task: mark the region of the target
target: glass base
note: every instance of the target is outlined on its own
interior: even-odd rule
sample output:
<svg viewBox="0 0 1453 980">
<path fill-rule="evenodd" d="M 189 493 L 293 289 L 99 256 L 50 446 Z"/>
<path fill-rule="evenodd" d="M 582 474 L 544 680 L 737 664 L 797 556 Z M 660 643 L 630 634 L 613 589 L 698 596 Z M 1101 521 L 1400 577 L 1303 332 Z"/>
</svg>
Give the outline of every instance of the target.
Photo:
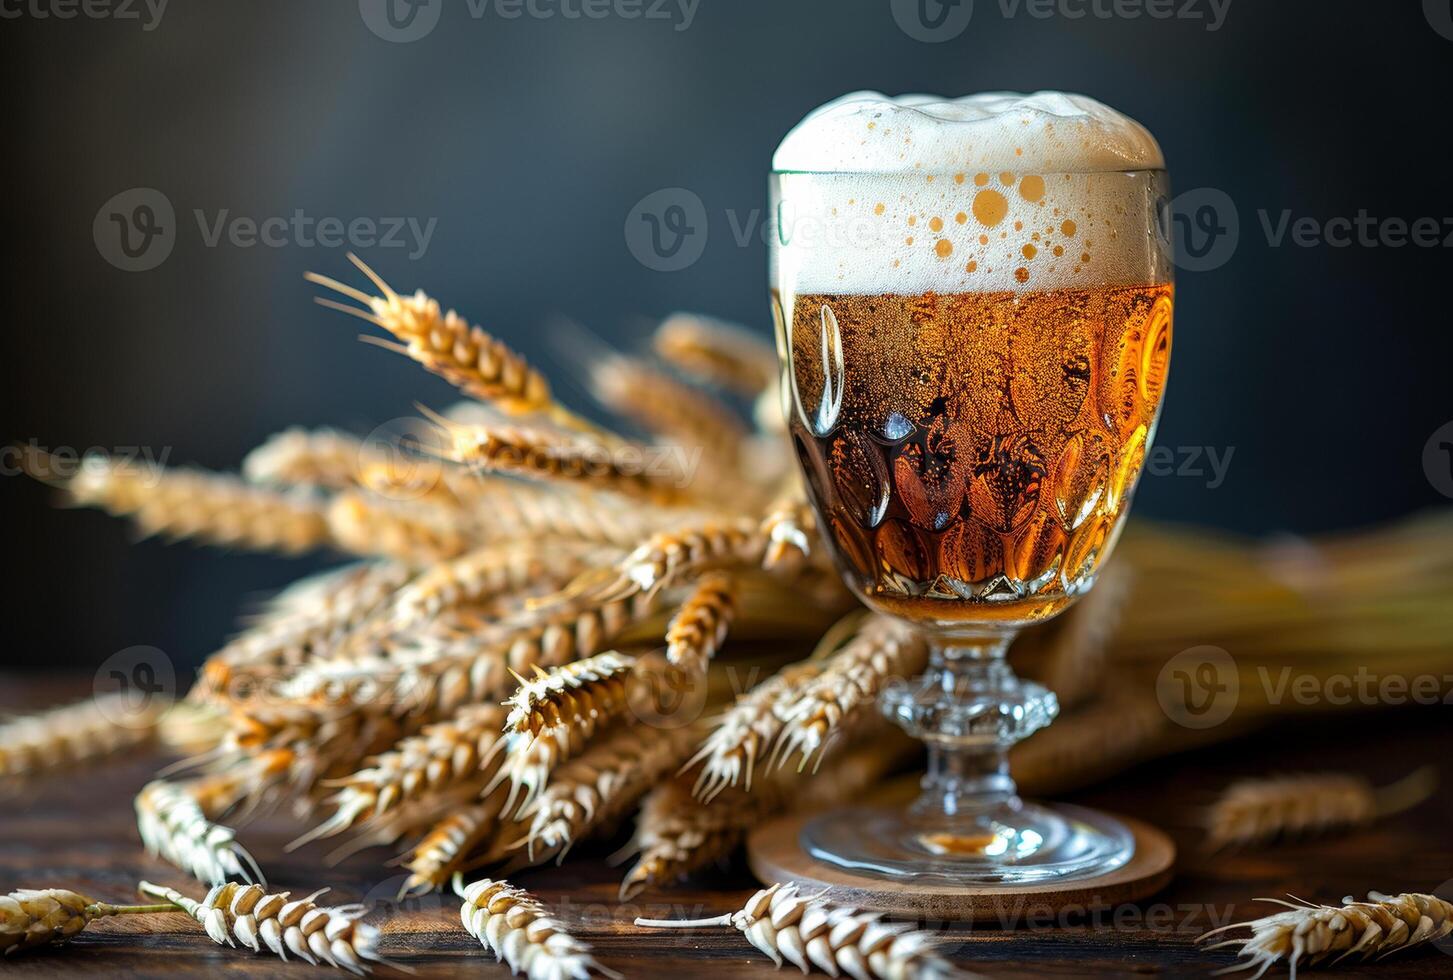
<svg viewBox="0 0 1453 980">
<path fill-rule="evenodd" d="M 977 813 L 960 813 L 950 818 L 916 814 L 913 808 L 851 808 L 832 811 L 811 819 L 801 831 L 800 844 L 812 858 L 855 872 L 891 879 L 927 879 L 958 884 L 1012 884 L 1095 877 L 1125 865 L 1134 854 L 1134 835 L 1124 824 L 1099 811 L 1068 805 L 1043 806 L 1014 799 Z"/>
</svg>

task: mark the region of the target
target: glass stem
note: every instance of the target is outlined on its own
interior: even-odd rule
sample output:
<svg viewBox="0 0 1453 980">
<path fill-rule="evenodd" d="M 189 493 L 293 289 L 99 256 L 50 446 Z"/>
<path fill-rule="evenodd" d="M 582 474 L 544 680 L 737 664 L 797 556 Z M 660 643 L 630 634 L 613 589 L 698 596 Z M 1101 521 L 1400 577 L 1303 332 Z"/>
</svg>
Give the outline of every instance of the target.
<svg viewBox="0 0 1453 980">
<path fill-rule="evenodd" d="M 928 746 L 928 761 L 920 796 L 912 807 L 914 817 L 931 824 L 952 824 L 992 811 L 1000 813 L 1018 810 L 1021 804 L 1008 766 L 1008 748 L 1050 722 L 1059 709 L 1054 695 L 1039 685 L 1019 679 L 1005 658 L 1013 634 L 998 633 L 976 640 L 932 643 L 929 665 L 922 677 L 884 693 L 882 708 L 887 715 Z"/>
</svg>

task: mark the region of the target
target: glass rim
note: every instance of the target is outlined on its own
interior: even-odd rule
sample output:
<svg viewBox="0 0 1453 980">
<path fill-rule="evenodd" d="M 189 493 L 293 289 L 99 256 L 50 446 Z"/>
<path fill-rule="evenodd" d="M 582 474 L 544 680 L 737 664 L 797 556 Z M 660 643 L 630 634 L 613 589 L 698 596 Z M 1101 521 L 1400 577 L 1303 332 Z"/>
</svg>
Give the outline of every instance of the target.
<svg viewBox="0 0 1453 980">
<path fill-rule="evenodd" d="M 806 176 L 863 178 L 870 177 L 884 177 L 945 176 L 951 178 L 969 173 L 970 169 L 950 170 L 927 169 L 896 170 L 782 170 L 774 168 L 768 171 L 770 176 Z M 1118 170 L 1100 168 L 1063 170 L 1049 170 L 1026 168 L 1017 169 L 999 168 L 993 170 L 977 169 L 973 173 L 1006 173 L 1043 176 L 1074 175 L 1079 176 L 1105 175 L 1168 174 L 1168 168 L 1162 166 L 1154 168 L 1141 167 Z"/>
</svg>

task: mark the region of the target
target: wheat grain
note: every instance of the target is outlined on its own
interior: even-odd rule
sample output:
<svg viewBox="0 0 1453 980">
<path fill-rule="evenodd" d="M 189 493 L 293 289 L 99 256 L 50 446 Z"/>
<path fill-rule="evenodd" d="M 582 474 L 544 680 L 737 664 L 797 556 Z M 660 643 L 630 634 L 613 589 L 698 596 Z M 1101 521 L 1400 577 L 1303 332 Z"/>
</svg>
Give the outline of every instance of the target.
<svg viewBox="0 0 1453 980">
<path fill-rule="evenodd" d="M 219 945 L 242 946 L 259 953 L 265 947 L 286 961 L 290 952 L 314 966 L 321 962 L 360 975 L 368 973 L 370 963 L 385 962 L 378 952 L 378 928 L 359 921 L 368 911 L 363 905 L 320 906 L 315 901 L 327 888 L 302 899 L 290 900 L 290 892 L 268 893 L 259 885 L 222 884 L 214 886 L 200 902 L 167 887 L 141 881 L 141 893 L 170 902 L 202 924 L 208 936 Z"/>
<path fill-rule="evenodd" d="M 760 527 L 760 532 L 767 542 L 762 565 L 768 570 L 790 570 L 799 567 L 814 555 L 813 543 L 817 534 L 816 518 L 806 500 L 800 479 L 794 477 L 789 489 L 770 504 Z"/>
<path fill-rule="evenodd" d="M 0 777 L 29 776 L 95 760 L 125 749 L 144 745 L 155 736 L 163 711 L 160 698 L 152 698 L 136 706 L 127 694 L 111 694 L 12 719 L 0 725 Z"/>
<path fill-rule="evenodd" d="M 669 663 L 693 676 L 704 675 L 711 660 L 724 642 L 736 610 L 734 581 L 726 573 L 707 573 L 697 581 L 693 591 L 676 612 L 666 634 L 666 658 Z"/>
<path fill-rule="evenodd" d="M 317 486 L 332 489 L 342 489 L 353 485 L 362 464 L 372 455 L 362 441 L 353 436 L 330 429 L 309 430 L 299 427 L 293 427 L 273 435 L 248 453 L 241 464 L 241 473 L 250 483 Z"/>
<path fill-rule="evenodd" d="M 874 718 L 876 694 L 893 678 L 906 678 L 922 670 L 928 659 L 927 645 L 919 634 L 904 622 L 875 614 L 868 618 L 857 635 L 827 661 L 821 673 L 797 691 L 794 697 L 776 701 L 774 709 L 783 722 L 773 752 L 784 763 L 800 752 L 799 772 L 822 751 L 827 742 L 851 726 L 865 714 Z"/>
<path fill-rule="evenodd" d="M 420 734 L 402 739 L 397 745 L 374 760 L 372 765 L 335 782 L 342 788 L 327 801 L 335 807 L 331 818 L 291 844 L 293 848 L 311 840 L 335 835 L 368 820 L 374 820 L 401 805 L 470 780 L 485 781 L 487 766 L 501 747 L 501 731 L 506 711 L 495 704 L 466 706 L 449 719 L 425 727 Z"/>
<path fill-rule="evenodd" d="M 651 928 L 705 928 L 727 925 L 741 931 L 748 941 L 781 968 L 785 959 L 806 974 L 814 967 L 835 977 L 845 973 L 859 980 L 966 977 L 937 953 L 938 940 L 931 934 L 914 928 L 908 923 L 886 922 L 881 914 L 828 903 L 823 898 L 802 896 L 794 883 L 777 883 L 755 893 L 740 910 L 717 917 L 688 920 L 635 919 L 636 926 Z"/>
<path fill-rule="evenodd" d="M 157 466 L 139 467 L 90 454 L 66 486 L 72 500 L 78 505 L 99 507 L 115 515 L 131 517 L 143 533 L 173 539 L 194 538 L 221 546 L 298 553 L 330 543 L 330 536 L 320 503 L 307 492 L 285 492 L 249 485 L 236 478 L 194 470 L 167 469 Z"/>
<path fill-rule="evenodd" d="M 480 543 L 480 535 L 467 517 L 452 510 L 414 501 L 396 500 L 356 491 L 347 491 L 337 495 L 328 507 L 326 519 L 330 534 L 338 547 L 357 555 L 385 557 L 415 565 L 424 565 L 459 556 Z"/>
<path fill-rule="evenodd" d="M 513 974 L 526 976 L 530 980 L 587 980 L 592 976 L 619 977 L 616 973 L 601 966 L 590 953 L 589 947 L 570 935 L 559 921 L 551 917 L 545 907 L 526 891 L 503 882 L 483 878 L 466 886 L 457 874 L 454 880 L 455 893 L 462 899 L 461 920 L 465 930 L 493 951 L 498 961 L 507 962 Z"/>
<path fill-rule="evenodd" d="M 1453 904 L 1434 895 L 1407 893 L 1391 896 L 1371 891 L 1366 902 L 1356 902 L 1348 895 L 1341 906 L 1318 905 L 1297 900 L 1257 899 L 1285 906 L 1286 911 L 1216 929 L 1201 936 L 1199 942 L 1232 929 L 1248 928 L 1248 938 L 1234 938 L 1210 945 L 1209 950 L 1233 945 L 1248 962 L 1218 972 L 1225 973 L 1260 967 L 1255 977 L 1261 977 L 1278 961 L 1286 959 L 1293 979 L 1300 963 L 1312 966 L 1353 957 L 1360 960 L 1387 955 L 1453 935 Z"/>
<path fill-rule="evenodd" d="M 665 730 L 650 738 L 634 727 L 623 727 L 590 746 L 580 756 L 559 766 L 551 775 L 549 784 L 518 817 L 530 823 L 524 837 L 509 844 L 512 849 L 524 848 L 527 864 L 538 864 L 557 856 L 561 863 L 574 843 L 614 824 L 651 787 L 680 764 L 694 733 L 687 727 Z"/>
<path fill-rule="evenodd" d="M 403 863 L 410 873 L 403 889 L 405 893 L 418 894 L 441 888 L 454 873 L 461 871 L 475 850 L 496 834 L 505 801 L 504 794 L 493 793 L 484 800 L 456 809 L 436 822 L 410 851 Z"/>
<path fill-rule="evenodd" d="M 214 823 L 208 816 L 224 810 L 241 796 L 243 775 L 239 772 L 179 783 L 158 780 L 145 785 L 134 800 L 139 834 L 147 850 L 210 885 L 235 877 L 248 881 L 262 880 L 263 876 L 255 860 L 236 840 L 236 833 L 231 828 Z"/>
<path fill-rule="evenodd" d="M 776 355 L 770 344 L 742 327 L 713 318 L 692 313 L 678 312 L 666 318 L 658 327 L 653 337 L 653 346 L 659 356 L 683 370 L 703 380 L 748 396 L 755 396 L 771 384 L 777 373 Z"/>
<path fill-rule="evenodd" d="M 704 802 L 708 802 L 725 788 L 742 783 L 744 789 L 750 790 L 756 765 L 776 740 L 782 729 L 782 719 L 777 710 L 778 705 L 795 699 L 823 669 L 823 663 L 809 661 L 790 666 L 738 697 L 736 703 L 719 718 L 698 751 L 686 764 L 686 769 L 701 762 L 702 768 L 694 788 L 695 794 Z"/>
<path fill-rule="evenodd" d="M 1310 835 L 1334 829 L 1358 826 L 1409 808 L 1425 800 L 1437 786 L 1436 770 L 1430 767 L 1418 770 L 1392 785 L 1377 790 L 1362 776 L 1340 773 L 1309 773 L 1243 780 L 1232 784 L 1213 805 L 1208 815 L 1208 844 L 1213 847 L 1250 844 L 1280 838 Z"/>
<path fill-rule="evenodd" d="M 122 906 L 96 902 L 67 889 L 22 889 L 0 896 L 0 952 L 8 956 L 39 946 L 63 944 L 97 918 L 121 915 L 159 913 L 173 910 L 170 905 Z"/>
</svg>

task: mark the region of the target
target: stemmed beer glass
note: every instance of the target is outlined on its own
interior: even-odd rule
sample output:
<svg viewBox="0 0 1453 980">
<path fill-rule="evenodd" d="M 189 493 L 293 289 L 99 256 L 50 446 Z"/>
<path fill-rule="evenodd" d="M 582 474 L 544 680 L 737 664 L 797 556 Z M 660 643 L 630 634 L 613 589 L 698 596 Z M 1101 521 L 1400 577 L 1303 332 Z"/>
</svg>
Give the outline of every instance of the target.
<svg viewBox="0 0 1453 980">
<path fill-rule="evenodd" d="M 1023 802 L 1008 772 L 1007 749 L 1055 719 L 1055 694 L 1016 676 L 1005 655 L 1018 629 L 1054 617 L 1091 588 L 1121 529 L 1155 425 L 1169 363 L 1173 293 L 1168 248 L 1156 225 L 1168 188 L 1163 170 L 1077 167 L 1059 172 L 1003 168 L 783 171 L 780 156 L 770 184 L 777 231 L 771 246 L 773 302 L 790 434 L 826 544 L 849 587 L 873 610 L 911 622 L 931 644 L 930 664 L 921 678 L 892 684 L 879 697 L 882 712 L 929 747 L 920 798 L 905 810 L 858 808 L 825 813 L 806 824 L 801 843 L 820 860 L 874 875 L 981 883 L 1012 883 L 1092 876 L 1122 865 L 1134 854 L 1133 836 L 1119 820 L 1088 809 Z"/>
</svg>

